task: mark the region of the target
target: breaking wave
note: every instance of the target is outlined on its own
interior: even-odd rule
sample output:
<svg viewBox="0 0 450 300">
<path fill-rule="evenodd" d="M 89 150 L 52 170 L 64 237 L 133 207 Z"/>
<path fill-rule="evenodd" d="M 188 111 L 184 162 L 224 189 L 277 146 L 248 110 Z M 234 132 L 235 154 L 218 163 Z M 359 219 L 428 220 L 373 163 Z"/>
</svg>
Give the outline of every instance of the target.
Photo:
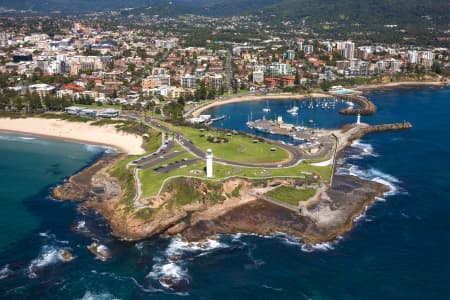
<svg viewBox="0 0 450 300">
<path fill-rule="evenodd" d="M 181 295 L 188 295 L 184 292 L 190 284 L 190 277 L 188 271 L 187 262 L 197 257 L 206 255 L 216 250 L 229 247 L 228 245 L 216 239 L 210 239 L 200 242 L 187 242 L 178 237 L 174 237 L 171 241 L 167 248 L 162 255 L 154 258 L 154 264 L 151 271 L 147 274 L 147 278 L 158 282 L 163 287 L 168 290 L 176 291 Z"/>
<path fill-rule="evenodd" d="M 336 246 L 343 238 L 342 236 L 338 236 L 336 240 L 330 242 L 326 242 L 314 244 L 302 244 L 301 249 L 304 252 L 308 253 L 320 251 L 321 252 L 325 252 L 329 251 L 334 250 Z"/>
<path fill-rule="evenodd" d="M 1 280 L 8 277 L 12 272 L 9 268 L 9 265 L 5 265 L 4 267 L 0 269 L 0 280 Z"/>
<path fill-rule="evenodd" d="M 391 175 L 374 168 L 367 169 L 363 169 L 356 165 L 352 165 L 348 168 L 337 168 L 337 174 L 352 175 L 360 178 L 377 182 L 385 185 L 389 187 L 389 191 L 383 194 L 385 197 L 395 195 L 401 192 L 399 185 L 401 183 L 399 179 Z"/>
<path fill-rule="evenodd" d="M 379 156 L 374 150 L 373 146 L 370 144 L 361 142 L 360 140 L 355 140 L 350 146 L 360 151 L 358 152 L 360 153 L 350 155 L 349 158 L 357 159 L 361 159 L 365 157 L 366 156 L 377 157 Z"/>
<path fill-rule="evenodd" d="M 42 248 L 40 255 L 36 258 L 32 260 L 28 268 L 28 277 L 33 278 L 37 277 L 37 276 L 36 272 L 43 268 L 56 263 L 64 261 L 60 254 L 63 249 L 57 247 L 46 245 Z"/>
</svg>

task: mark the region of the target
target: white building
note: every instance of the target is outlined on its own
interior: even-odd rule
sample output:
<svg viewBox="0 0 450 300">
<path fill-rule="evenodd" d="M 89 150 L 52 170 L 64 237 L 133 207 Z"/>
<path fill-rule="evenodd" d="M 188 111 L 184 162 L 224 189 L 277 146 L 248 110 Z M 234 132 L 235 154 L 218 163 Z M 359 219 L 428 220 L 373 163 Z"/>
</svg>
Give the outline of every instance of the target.
<svg viewBox="0 0 450 300">
<path fill-rule="evenodd" d="M 262 71 L 254 71 L 253 74 L 253 83 L 255 83 L 259 84 L 263 82 L 264 80 L 264 72 Z"/>
<path fill-rule="evenodd" d="M 418 59 L 418 54 L 416 50 L 411 50 L 413 51 L 408 51 L 408 62 L 412 64 L 417 64 L 419 62 Z"/>
<path fill-rule="evenodd" d="M 219 74 L 214 74 L 213 76 L 209 76 L 209 85 L 215 89 L 216 90 L 221 90 L 221 89 L 223 85 L 223 76 Z"/>
<path fill-rule="evenodd" d="M 349 41 L 348 41 L 344 43 L 343 56 L 347 59 L 351 60 L 354 59 L 355 48 L 355 44 L 353 42 Z"/>
<path fill-rule="evenodd" d="M 208 178 L 212 178 L 213 176 L 213 157 L 212 150 L 210 149 L 208 149 L 206 153 L 206 177 Z"/>
</svg>

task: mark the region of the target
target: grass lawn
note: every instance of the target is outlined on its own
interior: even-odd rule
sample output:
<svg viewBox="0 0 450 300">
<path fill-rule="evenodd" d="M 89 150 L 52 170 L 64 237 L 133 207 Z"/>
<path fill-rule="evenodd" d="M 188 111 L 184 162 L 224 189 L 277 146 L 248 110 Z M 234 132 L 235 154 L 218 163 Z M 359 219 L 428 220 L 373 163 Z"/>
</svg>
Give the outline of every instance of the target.
<svg viewBox="0 0 450 300">
<path fill-rule="evenodd" d="M 274 177 L 304 177 L 303 172 L 320 175 L 323 180 L 328 181 L 331 174 L 331 167 L 327 166 L 323 167 L 318 167 L 303 163 L 291 168 L 275 169 L 253 168 L 244 168 L 214 163 L 213 168 L 214 179 L 206 179 L 203 171 L 205 167 L 205 161 L 199 161 L 198 163 L 181 169 L 176 169 L 169 173 L 159 173 L 152 170 L 156 167 L 145 170 L 140 170 L 139 175 L 142 185 L 143 197 L 148 197 L 156 195 L 159 191 L 164 181 L 165 180 L 170 177 L 181 176 L 189 176 L 204 180 L 220 181 L 226 178 L 237 177 L 242 177 L 250 179 L 264 179 Z M 189 153 L 184 153 L 163 163 L 167 164 L 173 161 L 181 159 L 185 157 L 191 159 L 192 157 Z M 200 170 L 203 172 L 198 175 L 194 175 L 189 172 L 192 170 Z"/>
<path fill-rule="evenodd" d="M 305 189 L 306 190 L 301 189 L 297 189 L 293 187 L 284 186 L 280 186 L 273 190 L 268 192 L 266 195 L 277 200 L 284 202 L 291 205 L 297 206 L 300 201 L 304 201 L 315 195 L 315 190 L 311 188 Z"/>
<path fill-rule="evenodd" d="M 265 142 L 260 142 L 254 143 L 252 138 L 240 135 L 227 136 L 224 134 L 211 131 L 206 131 L 202 132 L 198 129 L 180 126 L 175 126 L 168 124 L 164 124 L 169 126 L 174 130 L 182 132 L 185 138 L 192 141 L 197 147 L 203 150 L 212 149 L 215 157 L 237 162 L 252 163 L 276 163 L 287 159 L 289 155 L 285 150 L 275 145 L 272 145 Z M 207 140 L 208 135 L 227 138 L 230 140 L 225 143 L 212 143 Z M 275 151 L 271 151 L 271 148 L 275 148 Z"/>
</svg>

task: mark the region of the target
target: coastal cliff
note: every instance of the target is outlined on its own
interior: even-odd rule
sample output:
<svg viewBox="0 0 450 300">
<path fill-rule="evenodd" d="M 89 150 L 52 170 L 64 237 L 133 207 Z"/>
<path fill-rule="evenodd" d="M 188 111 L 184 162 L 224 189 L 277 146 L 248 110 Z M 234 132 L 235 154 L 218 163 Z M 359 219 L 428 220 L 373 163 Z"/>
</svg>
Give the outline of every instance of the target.
<svg viewBox="0 0 450 300">
<path fill-rule="evenodd" d="M 376 197 L 380 197 L 389 189 L 382 184 L 344 175 L 335 176 L 333 187 L 327 187 L 316 197 L 302 203 L 298 211 L 293 211 L 263 200 L 257 196 L 276 186 L 302 184 L 292 179 L 281 179 L 250 181 L 238 178 L 212 184 L 201 180 L 182 178 L 173 179 L 166 187 L 160 198 L 154 199 L 149 206 L 130 210 L 121 201 L 121 194 L 119 182 L 103 171 L 112 158 L 100 159 L 97 163 L 74 176 L 63 185 L 53 190 L 53 196 L 58 199 L 82 201 L 84 207 L 94 209 L 101 213 L 109 223 L 113 235 L 123 240 L 139 240 L 156 236 L 168 237 L 180 234 L 186 239 L 192 241 L 202 240 L 214 234 L 243 232 L 268 235 L 278 232 L 283 232 L 300 239 L 304 242 L 313 244 L 332 240 L 351 229 L 354 219 L 364 211 L 366 206 L 372 204 Z M 157 206 L 159 201 L 165 205 Z M 179 201 L 191 200 L 185 203 Z"/>
<path fill-rule="evenodd" d="M 334 175 L 331 186 L 316 173 L 293 178 L 275 178 L 252 180 L 237 177 L 220 181 L 203 180 L 198 178 L 175 177 L 167 181 L 158 195 L 136 202 L 132 197 L 136 193 L 133 181 L 132 171 L 127 168 L 126 172 L 116 173 L 113 167 L 124 161 L 124 155 L 112 155 L 101 158 L 94 164 L 73 176 L 64 184 L 54 189 L 52 195 L 57 199 L 83 202 L 83 206 L 100 212 L 108 222 L 113 235 L 124 240 L 140 240 L 156 236 L 169 237 L 181 234 L 186 240 L 195 241 L 207 239 L 210 235 L 242 232 L 266 235 L 283 232 L 300 239 L 307 244 L 315 244 L 330 241 L 352 229 L 355 218 L 363 213 L 367 207 L 389 190 L 389 187 L 379 183 L 348 175 Z M 371 126 L 366 124 L 352 125 L 340 131 L 337 137 L 338 143 L 334 157 L 338 156 L 351 142 L 367 134 L 384 131 L 409 129 L 413 126 L 409 122 L 395 124 L 375 125 Z M 282 186 L 298 190 L 312 189 L 316 191 L 314 196 L 298 200 L 295 205 L 278 202 L 275 198 L 267 197 L 268 193 Z"/>
</svg>

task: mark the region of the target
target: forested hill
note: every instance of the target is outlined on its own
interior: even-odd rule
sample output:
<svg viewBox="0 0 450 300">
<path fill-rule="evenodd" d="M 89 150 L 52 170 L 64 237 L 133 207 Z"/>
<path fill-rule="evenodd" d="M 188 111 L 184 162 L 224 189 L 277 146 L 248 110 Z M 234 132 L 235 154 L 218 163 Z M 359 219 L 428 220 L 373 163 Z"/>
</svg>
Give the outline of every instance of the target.
<svg viewBox="0 0 450 300">
<path fill-rule="evenodd" d="M 341 0 L 211 0 L 97 0 L 6 0 L 0 0 L 0 7 L 22 10 L 32 10 L 41 12 L 60 11 L 65 13 L 80 12 L 88 12 L 110 10 L 125 8 L 135 8 L 135 12 L 145 11 L 151 13 L 165 15 L 198 14 L 210 16 L 257 15 L 264 18 L 276 20 L 290 20 L 297 21 L 304 18 L 308 18 L 315 22 L 331 22 L 335 21 L 365 24 L 385 24 L 428 23 L 440 24 L 447 27 L 450 22 L 450 1 L 436 0 Z M 149 6 L 153 9 L 142 9 Z"/>
</svg>

